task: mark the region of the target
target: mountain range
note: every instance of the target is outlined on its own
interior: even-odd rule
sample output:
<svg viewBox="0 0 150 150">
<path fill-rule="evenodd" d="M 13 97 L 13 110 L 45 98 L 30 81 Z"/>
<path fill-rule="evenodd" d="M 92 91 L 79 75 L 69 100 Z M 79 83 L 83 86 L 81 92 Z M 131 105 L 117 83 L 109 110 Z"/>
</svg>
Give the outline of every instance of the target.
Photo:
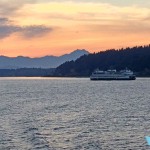
<svg viewBox="0 0 150 150">
<path fill-rule="evenodd" d="M 60 56 L 48 56 L 36 58 L 24 57 L 23 56 L 13 57 L 0 56 L 0 69 L 9 69 L 26 68 L 55 68 L 67 61 L 75 60 L 84 55 L 90 54 L 89 53 L 89 52 L 83 49 L 80 50 L 78 49 L 74 51 L 68 54 L 67 54 Z"/>
</svg>

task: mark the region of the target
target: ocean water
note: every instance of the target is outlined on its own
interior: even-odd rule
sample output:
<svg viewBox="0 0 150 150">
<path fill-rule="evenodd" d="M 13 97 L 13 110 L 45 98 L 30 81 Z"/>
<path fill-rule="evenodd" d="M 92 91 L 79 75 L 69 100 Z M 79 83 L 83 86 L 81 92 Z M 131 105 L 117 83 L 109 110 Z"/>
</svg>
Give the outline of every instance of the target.
<svg viewBox="0 0 150 150">
<path fill-rule="evenodd" d="M 139 78 L 134 81 L 91 81 L 86 78 L 0 78 L 0 150 L 143 150 L 150 149 L 145 140 L 145 136 L 150 136 L 150 79 L 146 78 Z"/>
</svg>

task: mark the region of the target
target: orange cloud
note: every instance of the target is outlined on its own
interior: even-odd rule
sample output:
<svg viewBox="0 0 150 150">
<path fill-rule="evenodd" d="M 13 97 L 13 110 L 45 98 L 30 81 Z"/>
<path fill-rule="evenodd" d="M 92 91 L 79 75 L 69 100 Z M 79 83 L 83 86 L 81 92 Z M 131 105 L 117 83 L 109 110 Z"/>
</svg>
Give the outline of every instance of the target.
<svg viewBox="0 0 150 150">
<path fill-rule="evenodd" d="M 43 2 L 35 4 L 25 4 L 14 12 L 11 16 L 3 16 L 0 18 L 0 22 L 3 22 L 3 25 L 0 25 L 0 37 L 2 37 L 0 40 L 1 48 L 0 53 L 3 55 L 12 56 L 21 55 L 34 57 L 48 55 L 60 55 L 68 52 L 78 48 L 83 48 L 87 49 L 92 52 L 97 51 L 104 50 L 110 48 L 117 48 L 137 45 L 148 44 L 149 40 L 150 26 L 150 22 L 149 17 L 150 11 L 148 8 L 136 6 L 128 6 L 124 7 L 116 6 L 109 4 L 100 3 L 66 2 L 61 3 L 59 2 L 54 2 L 42 3 Z M 26 38 L 22 38 L 23 34 Z M 8 23 L 9 19 L 12 21 Z M 5 35 L 5 39 L 3 38 Z"/>
</svg>

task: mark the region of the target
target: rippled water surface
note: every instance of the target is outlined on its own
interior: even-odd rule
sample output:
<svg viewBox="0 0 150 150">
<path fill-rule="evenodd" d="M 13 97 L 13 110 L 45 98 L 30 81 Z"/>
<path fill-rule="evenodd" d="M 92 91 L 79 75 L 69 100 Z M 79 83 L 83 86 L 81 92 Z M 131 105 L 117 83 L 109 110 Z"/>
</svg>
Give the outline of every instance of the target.
<svg viewBox="0 0 150 150">
<path fill-rule="evenodd" d="M 61 78 L 0 78 L 0 150 L 145 150 L 149 148 L 145 140 L 145 136 L 150 135 L 150 79 L 146 78 L 140 78 L 134 81 L 90 81 L 89 79 Z"/>
</svg>

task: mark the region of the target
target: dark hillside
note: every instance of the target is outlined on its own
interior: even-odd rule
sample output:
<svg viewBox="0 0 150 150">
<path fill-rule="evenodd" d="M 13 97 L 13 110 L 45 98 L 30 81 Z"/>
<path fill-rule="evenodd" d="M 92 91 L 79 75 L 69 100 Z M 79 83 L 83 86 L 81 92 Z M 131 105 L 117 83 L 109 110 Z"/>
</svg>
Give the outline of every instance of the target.
<svg viewBox="0 0 150 150">
<path fill-rule="evenodd" d="M 56 68 L 55 75 L 58 76 L 89 76 L 92 72 L 94 70 L 97 68 L 101 69 L 102 70 L 113 69 L 122 70 L 120 69 L 125 69 L 126 67 L 138 73 L 138 75 L 143 76 L 150 76 L 150 45 L 146 46 L 143 46 L 130 48 L 122 49 L 117 50 L 113 49 L 97 53 L 86 55 L 85 55 L 81 57 L 75 61 L 68 61 Z"/>
</svg>

